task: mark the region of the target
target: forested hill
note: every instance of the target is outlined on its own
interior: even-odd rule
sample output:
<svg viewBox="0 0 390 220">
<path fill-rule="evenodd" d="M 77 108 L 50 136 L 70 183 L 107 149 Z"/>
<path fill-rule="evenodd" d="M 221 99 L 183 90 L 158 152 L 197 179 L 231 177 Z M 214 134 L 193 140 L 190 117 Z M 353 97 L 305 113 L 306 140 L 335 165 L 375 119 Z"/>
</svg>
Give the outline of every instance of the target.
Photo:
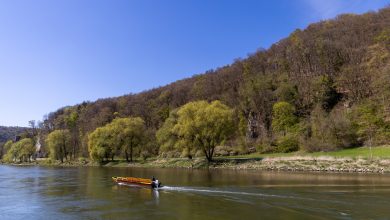
<svg viewBox="0 0 390 220">
<path fill-rule="evenodd" d="M 10 127 L 0 126 L 0 143 L 4 143 L 5 142 L 8 140 L 13 140 L 15 137 L 16 136 L 21 134 L 27 131 L 28 129 L 29 128 L 17 127 Z"/>
<path fill-rule="evenodd" d="M 349 147 L 364 144 L 368 139 L 378 144 L 389 142 L 390 98 L 390 6 L 377 12 L 370 12 L 362 15 L 344 14 L 333 19 L 312 24 L 303 30 L 296 30 L 288 37 L 272 45 L 269 49 L 255 52 L 244 59 L 235 60 L 232 64 L 161 87 L 136 94 L 98 100 L 60 109 L 48 115 L 43 124 L 45 133 L 58 129 L 69 129 L 72 133 L 80 155 L 88 155 L 87 135 L 98 127 L 105 125 L 117 117 L 139 116 L 143 118 L 152 135 L 159 129 L 172 110 L 194 100 L 219 100 L 234 109 L 237 122 L 240 126 L 232 145 L 238 145 L 241 135 L 247 141 L 246 146 L 255 146 L 262 150 L 276 146 L 281 143 L 272 127 L 274 103 L 285 102 L 292 106 L 300 124 L 298 129 L 299 137 L 295 136 L 300 145 L 310 150 Z M 365 112 L 371 117 L 378 117 L 372 120 L 378 123 L 376 135 L 369 135 L 358 122 L 358 118 Z"/>
</svg>

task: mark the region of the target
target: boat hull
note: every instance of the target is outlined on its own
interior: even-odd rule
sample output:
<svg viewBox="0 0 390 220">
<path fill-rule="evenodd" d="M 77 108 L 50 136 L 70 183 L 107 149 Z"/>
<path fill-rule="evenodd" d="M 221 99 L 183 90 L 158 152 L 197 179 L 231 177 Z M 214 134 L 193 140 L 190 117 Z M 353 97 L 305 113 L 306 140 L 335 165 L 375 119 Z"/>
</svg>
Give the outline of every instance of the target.
<svg viewBox="0 0 390 220">
<path fill-rule="evenodd" d="M 112 177 L 113 181 L 117 183 L 128 184 L 134 184 L 136 185 L 148 187 L 155 188 L 161 187 L 161 184 L 158 185 L 160 186 L 155 186 L 157 185 L 153 183 L 152 180 L 148 179 L 141 178 L 129 177 Z"/>
</svg>

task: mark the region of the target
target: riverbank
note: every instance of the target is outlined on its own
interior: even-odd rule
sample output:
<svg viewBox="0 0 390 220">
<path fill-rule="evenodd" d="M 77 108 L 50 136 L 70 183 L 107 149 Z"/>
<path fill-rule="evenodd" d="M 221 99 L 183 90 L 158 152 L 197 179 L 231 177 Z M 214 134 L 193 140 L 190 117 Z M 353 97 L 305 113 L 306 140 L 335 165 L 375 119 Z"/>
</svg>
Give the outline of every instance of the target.
<svg viewBox="0 0 390 220">
<path fill-rule="evenodd" d="M 217 158 L 209 164 L 206 160 L 199 158 L 191 160 L 181 158 L 161 159 L 145 162 L 128 163 L 118 162 L 110 162 L 102 166 L 115 167 L 148 167 L 171 168 L 192 168 L 196 169 L 201 168 L 224 169 L 249 170 L 264 170 L 287 171 L 304 171 L 327 172 L 340 172 L 375 173 L 390 173 L 390 159 L 375 159 L 351 158 L 340 158 L 320 156 L 321 157 L 299 156 L 292 157 L 281 157 L 259 158 L 252 158 L 248 159 L 244 158 Z"/>
<path fill-rule="evenodd" d="M 216 157 L 213 162 L 209 163 L 203 158 L 196 158 L 192 159 L 182 158 L 152 158 L 145 160 L 139 160 L 129 163 L 122 160 L 111 161 L 100 164 L 82 158 L 75 161 L 66 161 L 62 163 L 48 159 L 42 159 L 34 161 L 30 163 L 18 163 L 12 165 L 24 165 L 53 166 L 69 167 L 90 166 L 113 167 L 128 167 L 161 168 L 184 168 L 195 169 L 208 168 L 217 169 L 256 170 L 294 171 L 334 172 L 378 173 L 390 173 L 390 146 L 382 146 L 371 149 L 372 151 L 365 147 L 333 152 L 307 153 L 298 152 L 285 154 L 255 154 L 227 157 Z"/>
</svg>

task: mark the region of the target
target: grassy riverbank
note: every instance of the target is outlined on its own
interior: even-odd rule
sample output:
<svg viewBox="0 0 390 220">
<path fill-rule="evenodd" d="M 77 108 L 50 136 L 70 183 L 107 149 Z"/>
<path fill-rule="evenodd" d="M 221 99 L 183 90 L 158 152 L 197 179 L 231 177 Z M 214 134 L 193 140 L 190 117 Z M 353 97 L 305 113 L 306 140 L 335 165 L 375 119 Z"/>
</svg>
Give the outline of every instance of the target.
<svg viewBox="0 0 390 220">
<path fill-rule="evenodd" d="M 31 163 L 23 163 L 18 165 L 64 166 L 92 166 L 115 167 L 150 167 L 173 168 L 196 168 L 235 169 L 281 170 L 282 171 L 307 171 L 330 172 L 365 172 L 390 173 L 390 146 L 373 147 L 371 152 L 367 147 L 357 148 L 331 152 L 325 152 L 307 153 L 301 152 L 269 154 L 254 154 L 224 157 L 216 157 L 212 163 L 208 164 L 204 158 L 195 158 L 191 160 L 184 158 L 152 158 L 145 160 L 138 160 L 131 163 L 121 160 L 107 162 L 100 164 L 81 158 L 76 161 L 67 161 L 62 163 L 48 159 L 43 159 L 35 161 Z"/>
<path fill-rule="evenodd" d="M 329 157 L 342 158 L 344 157 L 356 159 L 359 158 L 366 159 L 370 159 L 372 154 L 372 159 L 390 159 L 390 145 L 386 145 L 384 146 L 373 147 L 371 151 L 369 147 L 363 147 L 347 149 L 337 151 L 323 152 L 317 152 L 311 153 L 303 152 L 281 153 L 265 154 L 261 154 L 257 153 L 245 155 L 240 155 L 228 157 L 229 158 L 263 158 L 286 157 L 293 157 L 297 156 L 314 157 L 318 157 L 325 156 Z"/>
</svg>

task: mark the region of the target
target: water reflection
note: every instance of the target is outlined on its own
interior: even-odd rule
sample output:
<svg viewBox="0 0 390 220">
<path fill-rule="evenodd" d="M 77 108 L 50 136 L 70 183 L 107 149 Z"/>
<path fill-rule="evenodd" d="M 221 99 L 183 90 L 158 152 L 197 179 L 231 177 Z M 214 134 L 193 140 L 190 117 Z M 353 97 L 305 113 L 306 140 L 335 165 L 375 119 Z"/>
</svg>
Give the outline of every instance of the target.
<svg viewBox="0 0 390 220">
<path fill-rule="evenodd" d="M 294 219 L 348 219 L 387 218 L 390 214 L 388 210 L 390 203 L 390 175 L 358 174 L 295 173 L 248 171 L 220 170 L 154 169 L 128 168 L 62 168 L 16 167 L 0 166 L 0 219 L 22 219 L 27 217 L 31 219 L 127 219 L 131 218 L 144 219 L 154 218 L 161 219 L 239 219 L 254 218 L 279 219 L 283 218 Z M 111 176 L 132 176 L 148 178 L 156 175 L 167 187 L 157 190 L 144 187 L 136 187 L 116 184 L 111 180 Z"/>
</svg>

